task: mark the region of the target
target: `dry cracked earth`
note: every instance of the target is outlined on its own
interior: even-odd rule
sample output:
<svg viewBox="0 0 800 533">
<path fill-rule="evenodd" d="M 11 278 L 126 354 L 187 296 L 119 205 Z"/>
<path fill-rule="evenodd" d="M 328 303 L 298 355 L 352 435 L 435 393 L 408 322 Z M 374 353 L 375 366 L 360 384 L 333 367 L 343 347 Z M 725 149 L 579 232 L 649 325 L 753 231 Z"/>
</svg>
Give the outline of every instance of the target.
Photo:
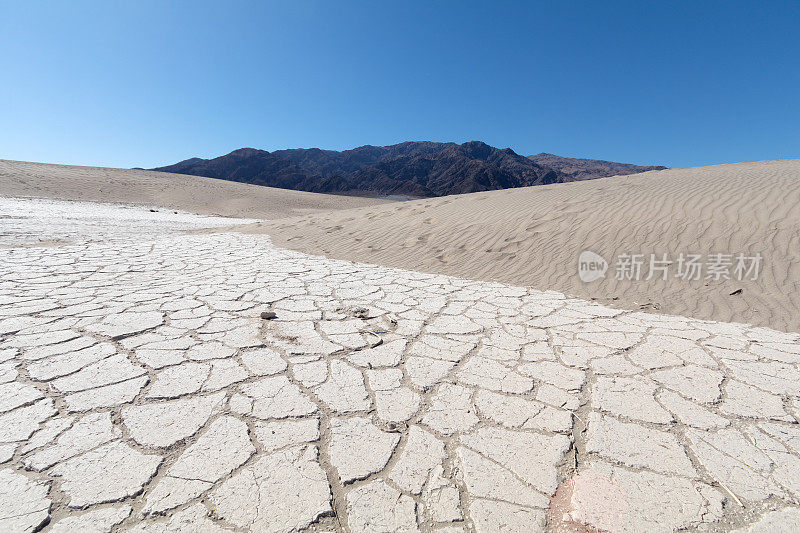
<svg viewBox="0 0 800 533">
<path fill-rule="evenodd" d="M 274 248 L 267 237 L 229 233 L 188 234 L 181 230 L 231 224 L 229 220 L 116 206 L 2 199 L 0 217 L 0 511 L 1 531 L 494 531 L 792 531 L 800 521 L 800 336 L 756 327 L 615 310 L 557 293 L 326 259 Z"/>
</svg>

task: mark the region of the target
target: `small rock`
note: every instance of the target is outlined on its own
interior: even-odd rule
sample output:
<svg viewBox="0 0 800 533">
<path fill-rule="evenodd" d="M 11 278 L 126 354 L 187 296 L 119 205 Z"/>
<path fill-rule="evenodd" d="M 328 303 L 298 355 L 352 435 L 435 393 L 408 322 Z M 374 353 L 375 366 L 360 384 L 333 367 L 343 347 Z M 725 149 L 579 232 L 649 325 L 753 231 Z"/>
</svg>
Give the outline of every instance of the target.
<svg viewBox="0 0 800 533">
<path fill-rule="evenodd" d="M 377 424 L 385 431 L 391 433 L 404 433 L 408 428 L 408 424 L 404 422 L 399 422 L 391 421 L 384 424 Z"/>
<path fill-rule="evenodd" d="M 269 320 L 273 319 L 277 317 L 276 313 L 272 311 L 262 311 L 260 315 L 261 319 Z"/>
<path fill-rule="evenodd" d="M 369 309 L 362 307 L 355 307 L 350 310 L 350 314 L 354 317 L 362 319 L 365 319 L 369 317 Z"/>
</svg>

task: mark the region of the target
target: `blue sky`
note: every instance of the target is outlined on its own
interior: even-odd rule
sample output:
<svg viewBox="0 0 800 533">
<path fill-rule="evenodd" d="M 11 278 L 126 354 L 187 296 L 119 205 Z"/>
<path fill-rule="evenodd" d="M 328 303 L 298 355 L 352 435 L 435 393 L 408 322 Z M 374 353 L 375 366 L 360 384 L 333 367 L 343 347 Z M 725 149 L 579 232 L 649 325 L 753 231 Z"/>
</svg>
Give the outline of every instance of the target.
<svg viewBox="0 0 800 533">
<path fill-rule="evenodd" d="M 350 148 L 364 144 L 385 145 L 407 140 L 467 141 L 476 139 L 526 155 L 538 152 L 680 167 L 800 156 L 800 1 L 778 2 L 472 2 L 290 1 L 286 2 L 68 1 L 0 0 L 0 158 L 123 167 L 164 165 L 193 156 L 213 157 L 245 145 L 270 150 L 294 147 Z"/>
</svg>

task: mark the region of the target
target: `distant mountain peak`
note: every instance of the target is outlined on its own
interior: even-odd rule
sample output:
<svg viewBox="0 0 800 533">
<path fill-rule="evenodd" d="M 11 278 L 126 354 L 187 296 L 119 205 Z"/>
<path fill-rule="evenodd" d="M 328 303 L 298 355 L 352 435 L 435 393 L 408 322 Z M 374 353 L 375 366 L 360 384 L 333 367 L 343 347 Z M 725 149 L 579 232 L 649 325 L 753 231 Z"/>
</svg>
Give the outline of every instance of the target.
<svg viewBox="0 0 800 533">
<path fill-rule="evenodd" d="M 244 157 L 248 157 L 256 155 L 269 154 L 270 152 L 263 150 L 254 148 L 244 147 L 246 148 L 241 148 L 234 150 L 227 155 L 231 156 Z"/>
<path fill-rule="evenodd" d="M 153 170 L 203 176 L 283 188 L 316 192 L 373 195 L 399 194 L 424 197 L 546 184 L 662 169 L 666 167 L 648 167 L 603 161 L 567 158 L 545 153 L 523 157 L 510 148 L 498 149 L 478 140 L 461 143 L 425 141 L 409 141 L 387 146 L 366 145 L 343 151 L 303 148 L 269 151 L 252 148 L 241 148 L 214 159 L 193 158 Z"/>
</svg>

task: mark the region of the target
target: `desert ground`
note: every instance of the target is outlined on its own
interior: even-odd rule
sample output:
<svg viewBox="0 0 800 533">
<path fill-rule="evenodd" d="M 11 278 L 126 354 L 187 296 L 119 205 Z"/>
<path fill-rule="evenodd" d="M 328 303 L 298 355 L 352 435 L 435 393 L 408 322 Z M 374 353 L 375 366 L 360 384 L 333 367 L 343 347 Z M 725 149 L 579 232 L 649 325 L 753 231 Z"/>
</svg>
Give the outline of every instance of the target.
<svg viewBox="0 0 800 533">
<path fill-rule="evenodd" d="M 271 219 L 314 212 L 374 205 L 383 201 L 375 199 L 310 193 L 265 187 L 208 178 L 140 170 L 60 165 L 4 160 L 0 160 L 0 195 L 5 196 L 113 203 L 165 208 L 200 214 L 242 218 Z"/>
<path fill-rule="evenodd" d="M 789 331 L 800 331 L 800 264 L 796 259 L 800 244 L 800 159 L 666 170 L 573 183 L 513 189 L 374 206 L 258 224 L 245 230 L 270 234 L 275 244 L 307 253 L 468 278 L 555 290 L 620 308 L 649 310 L 713 320 L 743 322 Z M 704 261 L 715 253 L 763 257 L 757 280 L 707 280 L 705 270 L 698 281 L 676 277 L 679 254 L 701 254 Z M 643 279 L 646 275 L 651 254 L 674 261 L 665 282 L 660 274 L 649 281 L 616 280 L 615 265 L 620 254 L 644 254 Z M 584 249 L 600 254 L 610 264 L 605 279 L 586 284 L 578 277 L 577 260 Z"/>
<path fill-rule="evenodd" d="M 639 246 L 687 244 L 674 224 L 724 251 L 736 246 L 768 256 L 762 301 L 775 297 L 769 320 L 776 321 L 797 277 L 784 246 L 795 244 L 794 161 L 666 171 L 672 179 L 657 187 L 645 175 L 583 183 L 590 191 L 564 186 L 490 193 L 464 197 L 387 204 L 318 214 L 319 229 L 308 216 L 258 224 L 251 220 L 279 213 L 254 204 L 235 219 L 221 217 L 211 194 L 183 204 L 179 201 L 207 179 L 187 177 L 184 192 L 149 205 L 141 199 L 169 182 L 99 201 L 94 191 L 81 199 L 79 185 L 50 183 L 55 199 L 34 182 L 49 180 L 51 171 L 103 186 L 92 170 L 22 165 L 28 194 L 16 192 L 14 164 L 7 164 L 3 179 L 13 192 L 0 191 L 0 528 L 4 531 L 514 532 L 673 531 L 793 532 L 800 517 L 800 337 L 787 316 L 783 327 L 696 318 L 705 305 L 694 305 L 692 316 L 646 312 L 565 295 L 544 277 L 513 283 L 489 280 L 522 261 L 496 264 L 497 275 L 456 275 L 359 262 L 358 230 L 379 240 L 372 245 L 422 260 L 426 247 L 445 242 L 444 227 L 456 243 L 474 242 L 473 266 L 485 261 L 503 230 L 511 238 L 529 234 L 527 218 L 546 211 L 565 223 L 569 218 L 596 253 L 609 253 L 599 245 Z M 350 246 L 346 260 L 285 249 L 284 240 L 297 247 L 301 228 L 320 247 Z M 562 233 L 535 250 L 518 241 L 530 261 L 547 254 L 559 261 L 557 244 L 580 247 Z M 296 209 L 318 209 L 360 199 L 297 200 Z M 555 214 L 575 202 L 587 209 L 592 196 L 609 210 Z M 118 171 L 136 182 L 147 173 Z M 638 212 L 638 230 L 614 219 L 632 222 Z M 629 191 L 614 202 L 608 191 Z M 564 265 L 575 275 L 576 256 Z"/>
</svg>

